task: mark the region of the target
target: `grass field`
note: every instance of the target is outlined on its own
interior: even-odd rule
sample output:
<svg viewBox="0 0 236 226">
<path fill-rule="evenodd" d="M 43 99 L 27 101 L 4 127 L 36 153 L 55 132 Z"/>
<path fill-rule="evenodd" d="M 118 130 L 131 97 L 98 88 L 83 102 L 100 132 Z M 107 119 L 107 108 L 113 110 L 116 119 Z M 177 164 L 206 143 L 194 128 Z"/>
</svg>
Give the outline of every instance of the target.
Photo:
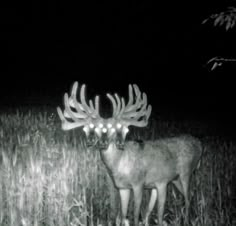
<svg viewBox="0 0 236 226">
<path fill-rule="evenodd" d="M 55 111 L 44 108 L 39 109 L 35 108 L 31 110 L 25 109 L 0 112 L 0 226 L 47 226 L 112 225 L 118 204 L 117 194 L 102 162 L 98 150 L 87 150 L 85 146 L 85 138 L 80 129 L 67 132 L 61 130 L 60 121 Z M 190 212 L 191 220 L 190 225 L 208 226 L 223 225 L 236 225 L 236 209 L 234 203 L 236 199 L 236 188 L 234 184 L 236 177 L 236 143 L 232 140 L 222 138 L 216 135 L 209 135 L 206 125 L 192 121 L 180 122 L 168 121 L 153 117 L 148 127 L 144 129 L 132 129 L 128 139 L 140 138 L 145 139 L 155 139 L 159 137 L 176 135 L 180 133 L 188 133 L 198 137 L 203 141 L 204 151 L 200 167 L 195 173 L 192 179 L 190 192 L 191 202 L 191 208 Z M 165 216 L 165 220 L 171 225 L 182 225 L 182 218 L 184 202 L 182 197 L 169 185 Z M 144 207 L 146 203 L 150 192 L 145 191 L 143 202 Z M 156 217 L 154 211 L 152 219 Z M 130 207 L 132 211 L 132 202 Z"/>
</svg>

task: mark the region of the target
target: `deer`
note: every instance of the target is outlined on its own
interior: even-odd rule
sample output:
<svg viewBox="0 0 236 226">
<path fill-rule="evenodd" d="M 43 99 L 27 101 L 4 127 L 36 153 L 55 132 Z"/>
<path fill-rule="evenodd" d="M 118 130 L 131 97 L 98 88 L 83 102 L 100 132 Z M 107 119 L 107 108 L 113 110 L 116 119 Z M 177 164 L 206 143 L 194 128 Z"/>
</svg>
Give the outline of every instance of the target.
<svg viewBox="0 0 236 226">
<path fill-rule="evenodd" d="M 64 114 L 60 108 L 56 108 L 62 122 L 62 129 L 67 130 L 83 126 L 90 145 L 97 145 L 104 163 L 115 185 L 119 192 L 121 207 L 121 220 L 122 226 L 130 224 L 127 218 L 128 207 L 131 190 L 133 191 L 134 199 L 134 225 L 138 226 L 143 189 L 151 189 L 150 199 L 143 220 L 144 225 L 148 225 L 149 217 L 154 207 L 157 199 L 158 221 L 159 226 L 164 226 L 163 216 L 167 192 L 167 185 L 172 182 L 184 197 L 185 201 L 185 215 L 188 219 L 189 211 L 189 184 L 192 173 L 197 166 L 202 153 L 202 145 L 199 139 L 188 135 L 181 135 L 174 137 L 158 139 L 159 140 L 131 141 L 126 140 L 127 133 L 129 132 L 129 126 L 144 127 L 148 125 L 148 120 L 151 114 L 152 106 L 147 104 L 147 94 L 141 93 L 137 85 L 129 85 L 129 99 L 126 105 L 124 98 L 120 98 L 117 94 L 107 94 L 108 99 L 110 100 L 113 108 L 112 117 L 106 119 L 101 117 L 99 111 L 99 98 L 95 96 L 95 104 L 89 99 L 89 105 L 85 102 L 84 91 L 84 84 L 81 89 L 81 104 L 76 99 L 77 82 L 72 89 L 71 98 L 66 93 L 64 97 L 65 107 Z"/>
</svg>

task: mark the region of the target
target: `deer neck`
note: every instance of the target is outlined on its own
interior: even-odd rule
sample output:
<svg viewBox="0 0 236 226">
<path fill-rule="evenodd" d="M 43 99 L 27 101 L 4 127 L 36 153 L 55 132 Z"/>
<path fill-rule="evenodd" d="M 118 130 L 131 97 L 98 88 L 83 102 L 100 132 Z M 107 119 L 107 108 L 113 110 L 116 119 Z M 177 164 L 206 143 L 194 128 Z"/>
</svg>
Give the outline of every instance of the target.
<svg viewBox="0 0 236 226">
<path fill-rule="evenodd" d="M 107 167 L 107 168 L 111 170 L 115 168 L 121 157 L 123 150 L 119 150 L 116 146 L 114 142 L 111 142 L 108 147 L 107 149 L 100 150 L 102 159 Z"/>
</svg>

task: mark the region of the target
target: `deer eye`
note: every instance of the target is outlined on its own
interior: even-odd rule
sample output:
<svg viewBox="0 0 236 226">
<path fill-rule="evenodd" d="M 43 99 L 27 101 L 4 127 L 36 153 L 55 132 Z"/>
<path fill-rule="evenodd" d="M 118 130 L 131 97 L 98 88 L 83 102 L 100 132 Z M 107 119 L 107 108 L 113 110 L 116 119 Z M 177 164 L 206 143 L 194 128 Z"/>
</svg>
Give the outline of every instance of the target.
<svg viewBox="0 0 236 226">
<path fill-rule="evenodd" d="M 86 125 L 84 128 L 83 126 L 83 130 L 86 134 L 88 131 L 88 127 Z"/>
<path fill-rule="evenodd" d="M 103 128 L 102 131 L 103 133 L 107 133 L 107 129 L 105 128 Z"/>
<path fill-rule="evenodd" d="M 126 126 L 124 129 L 124 133 L 128 133 L 129 130 Z"/>
<path fill-rule="evenodd" d="M 111 132 L 114 133 L 116 131 L 115 128 L 111 128 Z"/>
<path fill-rule="evenodd" d="M 107 126 L 109 129 L 113 126 L 112 125 L 111 123 L 108 123 Z"/>
<path fill-rule="evenodd" d="M 116 127 L 119 129 L 123 126 L 119 123 L 117 123 Z"/>
<path fill-rule="evenodd" d="M 89 126 L 92 130 L 94 128 L 94 124 L 92 123 L 90 123 Z"/>
<path fill-rule="evenodd" d="M 97 126 L 99 126 L 99 128 L 103 128 L 103 124 L 101 123 Z"/>
<path fill-rule="evenodd" d="M 95 130 L 96 133 L 99 133 L 99 128 L 96 127 Z"/>
</svg>

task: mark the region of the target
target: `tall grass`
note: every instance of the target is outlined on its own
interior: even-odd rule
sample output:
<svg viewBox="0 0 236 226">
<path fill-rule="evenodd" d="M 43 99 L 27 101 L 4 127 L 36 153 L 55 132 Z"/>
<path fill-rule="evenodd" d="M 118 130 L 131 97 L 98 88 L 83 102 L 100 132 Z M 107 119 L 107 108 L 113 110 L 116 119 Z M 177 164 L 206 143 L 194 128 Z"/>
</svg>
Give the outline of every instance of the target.
<svg viewBox="0 0 236 226">
<path fill-rule="evenodd" d="M 60 122 L 55 112 L 45 110 L 41 113 L 37 110 L 11 111 L 0 114 L 0 226 L 50 226 L 111 225 L 114 219 L 118 204 L 117 193 L 100 158 L 99 152 L 95 149 L 86 149 L 85 144 L 85 138 L 80 129 L 66 132 L 62 131 Z M 191 225 L 236 225 L 234 200 L 236 196 L 233 184 L 235 177 L 236 146 L 233 141 L 225 141 L 216 137 L 208 137 L 205 127 L 195 122 L 189 122 L 181 124 L 153 119 L 148 128 L 144 129 L 133 129 L 129 139 L 156 139 L 161 136 L 174 135 L 185 132 L 201 137 L 204 145 L 204 154 L 199 168 L 192 179 L 190 192 L 191 202 Z M 182 225 L 183 206 L 183 199 L 176 190 L 169 186 L 165 215 L 165 219 L 171 225 Z M 145 206 L 148 201 L 149 191 L 146 191 L 143 202 Z"/>
</svg>

